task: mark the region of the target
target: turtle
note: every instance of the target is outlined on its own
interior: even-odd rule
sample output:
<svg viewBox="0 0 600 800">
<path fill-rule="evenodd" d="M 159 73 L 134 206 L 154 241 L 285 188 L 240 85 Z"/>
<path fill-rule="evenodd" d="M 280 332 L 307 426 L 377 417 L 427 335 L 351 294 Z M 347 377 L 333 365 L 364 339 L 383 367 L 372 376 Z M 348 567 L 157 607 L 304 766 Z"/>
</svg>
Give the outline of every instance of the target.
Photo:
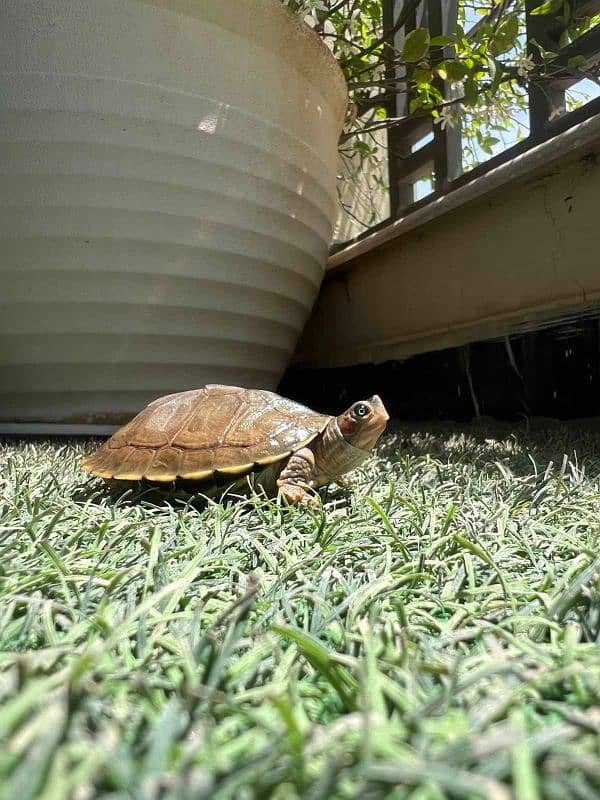
<svg viewBox="0 0 600 800">
<path fill-rule="evenodd" d="M 152 402 L 96 450 L 81 461 L 82 468 L 95 476 L 114 481 L 145 481 L 162 484 L 180 481 L 194 483 L 198 491 L 209 496 L 225 485 L 230 489 L 248 485 L 248 476 L 271 497 L 278 494 L 290 505 L 316 502 L 310 491 L 339 479 L 366 459 L 385 428 L 389 417 L 379 395 L 357 402 L 338 417 L 321 414 L 271 391 L 216 384 L 209 384 L 201 388 L 160 397 Z"/>
</svg>

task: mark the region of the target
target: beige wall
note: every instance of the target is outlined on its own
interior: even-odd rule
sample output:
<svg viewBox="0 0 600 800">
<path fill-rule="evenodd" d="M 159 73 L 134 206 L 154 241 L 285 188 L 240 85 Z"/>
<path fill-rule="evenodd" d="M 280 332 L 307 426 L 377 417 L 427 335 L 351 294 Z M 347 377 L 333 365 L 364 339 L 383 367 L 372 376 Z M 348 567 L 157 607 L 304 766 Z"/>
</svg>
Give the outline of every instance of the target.
<svg viewBox="0 0 600 800">
<path fill-rule="evenodd" d="M 592 143 L 568 138 L 564 144 L 576 147 L 540 168 L 534 168 L 541 158 L 532 158 L 533 171 L 353 258 L 329 273 L 296 355 L 296 363 L 314 366 L 340 366 L 399 358 L 505 334 L 515 329 L 519 324 L 600 303 L 600 135 Z"/>
</svg>

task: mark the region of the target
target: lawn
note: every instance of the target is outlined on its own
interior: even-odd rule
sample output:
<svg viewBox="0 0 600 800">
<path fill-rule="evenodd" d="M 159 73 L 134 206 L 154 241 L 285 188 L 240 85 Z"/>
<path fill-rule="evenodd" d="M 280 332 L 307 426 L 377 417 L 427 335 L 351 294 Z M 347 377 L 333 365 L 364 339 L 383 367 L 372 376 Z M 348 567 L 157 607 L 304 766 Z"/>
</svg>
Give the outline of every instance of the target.
<svg viewBox="0 0 600 800">
<path fill-rule="evenodd" d="M 0 455 L 0 794 L 9 799 L 164 798 L 399 799 L 484 798 L 503 800 L 599 798 L 600 785 L 600 433 L 548 424 L 529 432 L 521 425 L 402 428 L 386 436 L 376 456 L 359 471 L 352 489 L 329 489 L 320 512 L 284 508 L 257 496 L 237 504 L 204 506 L 179 498 L 115 496 L 78 469 L 78 460 L 93 442 L 4 442 Z"/>
</svg>

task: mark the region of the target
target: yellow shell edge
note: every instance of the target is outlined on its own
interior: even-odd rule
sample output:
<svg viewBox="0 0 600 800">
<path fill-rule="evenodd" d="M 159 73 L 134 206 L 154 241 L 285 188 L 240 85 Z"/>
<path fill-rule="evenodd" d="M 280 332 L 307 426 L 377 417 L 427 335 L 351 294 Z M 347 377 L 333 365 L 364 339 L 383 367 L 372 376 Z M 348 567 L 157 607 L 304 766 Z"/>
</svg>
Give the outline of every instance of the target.
<svg viewBox="0 0 600 800">
<path fill-rule="evenodd" d="M 214 470 L 201 470 L 194 472 L 186 472 L 179 475 L 180 479 L 187 480 L 204 481 L 214 476 Z"/>
<path fill-rule="evenodd" d="M 216 469 L 215 472 L 219 475 L 225 475 L 232 476 L 243 475 L 253 470 L 255 466 L 255 462 L 252 462 L 247 464 L 229 467 L 225 467 Z"/>
<path fill-rule="evenodd" d="M 150 481 L 158 483 L 166 483 L 173 482 L 178 477 L 176 473 L 161 473 L 155 474 L 150 471 L 146 471 L 139 479 L 143 478 Z"/>
</svg>

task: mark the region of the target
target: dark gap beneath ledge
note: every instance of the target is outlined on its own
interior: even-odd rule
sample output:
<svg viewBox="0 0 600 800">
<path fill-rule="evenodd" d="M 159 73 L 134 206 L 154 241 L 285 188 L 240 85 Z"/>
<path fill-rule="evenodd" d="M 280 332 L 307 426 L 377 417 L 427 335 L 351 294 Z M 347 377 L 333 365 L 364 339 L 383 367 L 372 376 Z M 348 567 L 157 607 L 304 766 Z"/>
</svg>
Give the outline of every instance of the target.
<svg viewBox="0 0 600 800">
<path fill-rule="evenodd" d="M 406 360 L 329 369 L 289 368 L 277 390 L 282 394 L 323 412 L 338 413 L 353 402 L 376 393 L 381 396 L 391 416 L 407 420 L 440 420 L 469 421 L 480 416 L 511 420 L 532 416 L 560 419 L 576 419 L 600 415 L 600 315 L 572 319 L 535 331 L 515 335 L 499 340 L 482 341 L 459 347 L 414 356 Z"/>
</svg>

